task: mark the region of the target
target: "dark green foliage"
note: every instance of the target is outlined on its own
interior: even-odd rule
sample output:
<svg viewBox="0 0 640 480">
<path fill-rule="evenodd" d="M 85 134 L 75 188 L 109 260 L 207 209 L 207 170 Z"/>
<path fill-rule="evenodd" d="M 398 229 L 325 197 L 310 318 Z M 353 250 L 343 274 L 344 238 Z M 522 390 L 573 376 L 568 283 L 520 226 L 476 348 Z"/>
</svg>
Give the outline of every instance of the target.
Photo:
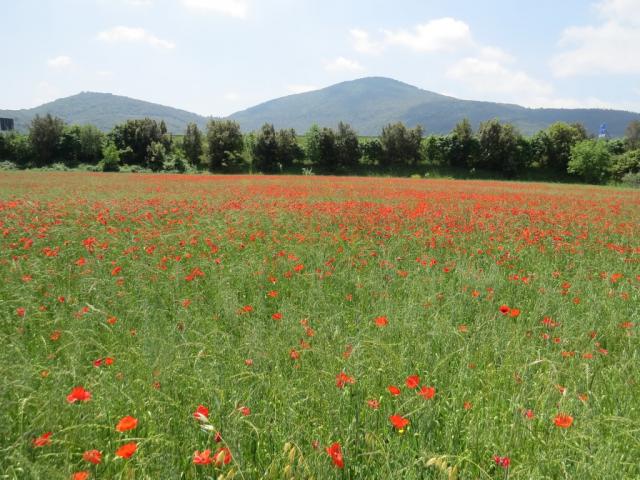
<svg viewBox="0 0 640 480">
<path fill-rule="evenodd" d="M 529 152 L 526 142 L 514 126 L 510 124 L 503 124 L 494 119 L 487 122 L 483 122 L 478 130 L 479 152 L 476 162 L 474 166 L 478 168 L 503 172 L 506 176 L 513 176 L 521 169 L 527 165 Z"/>
<path fill-rule="evenodd" d="M 158 171 L 162 170 L 166 160 L 167 152 L 164 144 L 160 142 L 152 142 L 147 148 L 147 167 L 154 171 Z"/>
<path fill-rule="evenodd" d="M 112 172 L 119 171 L 120 167 L 120 153 L 116 145 L 112 142 L 108 141 L 104 146 L 102 150 L 102 159 L 99 164 L 99 168 L 103 171 L 108 172 Z"/>
<path fill-rule="evenodd" d="M 389 124 L 382 129 L 380 140 L 382 152 L 379 161 L 380 166 L 387 168 L 397 165 L 416 165 L 422 160 L 422 151 L 421 147 L 423 131 L 421 126 L 417 126 L 413 129 L 408 129 L 403 123 L 399 122 L 394 124 Z"/>
<path fill-rule="evenodd" d="M 304 157 L 304 151 L 298 142 L 296 133 L 294 129 L 282 129 L 277 132 L 277 153 L 279 160 L 285 168 L 290 167 L 294 162 L 302 160 Z"/>
<path fill-rule="evenodd" d="M 255 141 L 251 152 L 252 156 L 252 166 L 255 170 L 263 172 L 276 172 L 279 170 L 278 165 L 279 161 L 278 156 L 278 146 L 276 134 L 273 124 L 264 124 L 255 136 Z M 281 163 L 280 168 L 281 171 Z"/>
<path fill-rule="evenodd" d="M 321 129 L 317 125 L 313 125 L 306 135 L 306 150 L 307 158 L 311 161 L 313 165 L 324 171 L 334 171 L 334 166 L 336 162 L 336 140 L 334 130 L 325 127 Z"/>
<path fill-rule="evenodd" d="M 640 149 L 640 120 L 632 120 L 628 125 L 625 131 L 625 137 L 627 144 L 627 149 L 632 150 Z"/>
<path fill-rule="evenodd" d="M 357 166 L 361 155 L 361 151 L 357 134 L 350 125 L 349 125 L 340 121 L 335 136 L 336 160 L 335 166 L 339 170 L 347 170 L 352 169 Z"/>
<path fill-rule="evenodd" d="M 471 123 L 465 118 L 455 126 L 449 138 L 448 146 L 448 164 L 455 167 L 468 167 L 476 164 L 480 149 L 480 145 L 478 140 L 474 135 Z"/>
<path fill-rule="evenodd" d="M 382 146 L 378 138 L 376 138 L 366 140 L 361 143 L 361 151 L 364 159 L 367 163 L 372 164 L 377 163 L 382 154 Z"/>
<path fill-rule="evenodd" d="M 244 147 L 244 140 L 238 123 L 228 120 L 210 120 L 207 126 L 207 157 L 210 171 L 230 170 L 238 168 L 243 161 L 242 154 Z"/>
<path fill-rule="evenodd" d="M 639 173 L 640 171 L 640 149 L 636 150 L 632 150 L 620 155 L 615 156 L 612 160 L 611 170 L 611 174 L 614 179 L 620 182 L 624 176 L 628 174 Z"/>
<path fill-rule="evenodd" d="M 196 123 L 188 123 L 182 142 L 182 149 L 186 157 L 192 166 L 197 166 L 200 164 L 203 151 L 203 140 L 202 135 Z"/>
<path fill-rule="evenodd" d="M 29 140 L 34 156 L 34 161 L 37 166 L 43 166 L 51 164 L 57 158 L 60 153 L 60 147 L 64 129 L 64 122 L 58 118 L 48 114 L 42 117 L 38 115 L 32 120 L 29 130 Z"/>
<path fill-rule="evenodd" d="M 565 171 L 571 155 L 571 148 L 577 143 L 587 138 L 585 128 L 578 124 L 571 125 L 561 122 L 556 122 L 550 126 L 547 130 L 539 132 L 536 136 L 536 140 L 538 143 L 537 150 L 541 153 L 540 162 L 542 166 L 561 171 Z"/>
<path fill-rule="evenodd" d="M 95 127 L 91 125 L 78 126 L 77 124 L 72 126 L 65 126 L 62 135 L 58 153 L 59 159 L 69 166 L 74 166 L 80 163 L 93 164 L 97 164 L 101 158 L 104 135 Z"/>
<path fill-rule="evenodd" d="M 121 152 L 123 163 L 130 165 L 137 165 L 145 167 L 152 167 L 148 163 L 148 154 L 150 145 L 155 142 L 160 143 L 167 149 L 167 145 L 171 143 L 167 135 L 162 131 L 161 124 L 149 118 L 141 119 L 129 120 L 122 124 L 116 125 L 109 135 L 111 139 Z"/>
<path fill-rule="evenodd" d="M 583 140 L 572 147 L 571 152 L 571 157 L 568 163 L 567 172 L 580 176 L 585 182 L 593 183 L 603 183 L 608 177 L 611 166 L 611 160 L 612 156 L 606 141 L 590 139 L 592 140 Z"/>
</svg>

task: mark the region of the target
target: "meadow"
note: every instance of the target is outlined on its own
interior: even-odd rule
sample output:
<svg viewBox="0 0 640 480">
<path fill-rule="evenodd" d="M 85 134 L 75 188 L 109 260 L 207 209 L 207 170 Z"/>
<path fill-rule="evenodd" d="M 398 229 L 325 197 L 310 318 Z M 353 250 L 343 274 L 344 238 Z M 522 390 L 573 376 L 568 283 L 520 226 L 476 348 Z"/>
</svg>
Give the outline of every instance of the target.
<svg viewBox="0 0 640 480">
<path fill-rule="evenodd" d="M 614 188 L 534 183 L 379 178 L 10 172 L 0 175 L 0 479 L 572 479 L 640 479 L 640 192 Z"/>
</svg>

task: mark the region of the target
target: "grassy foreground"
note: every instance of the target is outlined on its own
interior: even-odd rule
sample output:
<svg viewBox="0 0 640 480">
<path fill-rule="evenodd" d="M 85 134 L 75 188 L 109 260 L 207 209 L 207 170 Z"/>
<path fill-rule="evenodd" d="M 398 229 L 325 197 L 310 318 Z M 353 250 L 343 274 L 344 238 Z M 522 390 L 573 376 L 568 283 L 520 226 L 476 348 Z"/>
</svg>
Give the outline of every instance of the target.
<svg viewBox="0 0 640 480">
<path fill-rule="evenodd" d="M 468 181 L 307 177 L 127 175 L 17 172 L 0 176 L 0 479 L 207 479 L 328 479 L 477 479 L 640 478 L 640 192 L 595 187 Z"/>
</svg>

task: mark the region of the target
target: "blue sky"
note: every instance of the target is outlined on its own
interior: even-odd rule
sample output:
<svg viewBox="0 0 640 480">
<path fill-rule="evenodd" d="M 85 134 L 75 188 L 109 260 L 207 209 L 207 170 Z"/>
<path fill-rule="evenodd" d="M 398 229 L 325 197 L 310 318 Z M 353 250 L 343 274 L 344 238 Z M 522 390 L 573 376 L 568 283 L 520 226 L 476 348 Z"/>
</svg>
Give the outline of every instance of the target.
<svg viewBox="0 0 640 480">
<path fill-rule="evenodd" d="M 451 0 L 447 1 L 317 0 L 0 0 L 0 30 L 4 36 L 1 67 L 0 108 L 26 108 L 83 91 L 110 92 L 177 107 L 207 115 L 225 115 L 269 99 L 365 76 L 387 76 L 430 90 L 462 98 L 516 103 L 536 107 L 607 107 L 640 111 L 640 0 Z"/>
</svg>

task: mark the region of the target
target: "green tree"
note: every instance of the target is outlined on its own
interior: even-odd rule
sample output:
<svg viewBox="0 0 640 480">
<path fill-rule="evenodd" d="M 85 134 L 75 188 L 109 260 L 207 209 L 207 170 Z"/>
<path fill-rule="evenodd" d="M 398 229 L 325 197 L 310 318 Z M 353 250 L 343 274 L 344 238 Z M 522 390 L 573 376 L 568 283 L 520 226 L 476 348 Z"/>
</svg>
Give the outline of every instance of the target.
<svg viewBox="0 0 640 480">
<path fill-rule="evenodd" d="M 349 171 L 358 165 L 359 160 L 361 156 L 361 151 L 357 134 L 350 125 L 342 122 L 339 122 L 337 130 L 335 134 L 335 143 L 336 157 L 335 168 Z"/>
<path fill-rule="evenodd" d="M 610 172 L 612 155 L 606 141 L 592 139 L 579 142 L 572 147 L 570 155 L 570 159 L 567 166 L 567 172 L 578 175 L 584 180 L 590 183 L 601 183 L 605 182 Z"/>
<path fill-rule="evenodd" d="M 335 132 L 331 129 L 324 126 L 321 130 L 317 125 L 313 125 L 306 135 L 306 147 L 307 157 L 312 161 L 313 165 L 326 172 L 334 172 L 337 160 L 337 154 Z"/>
<path fill-rule="evenodd" d="M 543 143 L 541 164 L 557 171 L 566 171 L 567 165 L 571 155 L 571 148 L 580 141 L 586 140 L 588 136 L 584 127 L 580 124 L 569 125 L 563 122 L 558 122 L 553 124 L 546 130 L 545 134 L 540 136 L 539 140 Z"/>
<path fill-rule="evenodd" d="M 276 132 L 273 124 L 265 123 L 257 133 L 255 139 L 251 153 L 252 157 L 252 165 L 253 169 L 263 172 L 274 172 L 278 171 L 278 165 L 279 161 L 278 154 L 278 144 Z"/>
<path fill-rule="evenodd" d="M 448 143 L 448 153 L 446 151 L 447 163 L 452 166 L 465 168 L 475 164 L 480 148 L 478 140 L 474 135 L 473 129 L 469 120 L 465 118 L 456 125 L 452 131 Z"/>
<path fill-rule="evenodd" d="M 422 144 L 423 130 L 421 126 L 417 126 L 413 129 L 407 129 L 403 123 L 400 122 L 383 127 L 380 139 L 382 149 L 381 162 L 381 166 L 389 168 L 394 165 L 416 165 L 422 160 Z"/>
<path fill-rule="evenodd" d="M 102 171 L 109 172 L 119 171 L 120 167 L 120 152 L 117 146 L 111 141 L 109 141 L 104 144 L 102 151 L 102 160 L 98 163 L 99 167 Z"/>
<path fill-rule="evenodd" d="M 143 166 L 147 167 L 148 155 L 148 147 L 154 142 L 162 143 L 167 150 L 167 141 L 166 126 L 164 135 L 162 132 L 161 124 L 149 118 L 128 120 L 122 124 L 116 125 L 109 136 L 120 151 L 122 160 L 126 164 Z"/>
<path fill-rule="evenodd" d="M 207 155 L 210 171 L 218 171 L 224 169 L 231 169 L 239 167 L 243 160 L 242 154 L 244 146 L 244 140 L 238 123 L 230 120 L 210 120 L 207 126 Z"/>
<path fill-rule="evenodd" d="M 58 157 L 60 150 L 60 144 L 64 129 L 64 124 L 63 120 L 48 114 L 43 117 L 37 115 L 32 121 L 29 130 L 29 139 L 34 155 L 37 167 L 50 164 Z"/>
<path fill-rule="evenodd" d="M 278 152 L 277 155 L 284 168 L 288 168 L 292 166 L 294 162 L 304 159 L 304 151 L 298 142 L 298 138 L 294 129 L 282 129 L 277 132 L 277 148 Z"/>
<path fill-rule="evenodd" d="M 626 174 L 635 174 L 640 173 L 640 149 L 625 152 L 624 154 L 614 156 L 612 159 L 611 173 L 613 178 L 617 181 L 621 181 Z"/>
<path fill-rule="evenodd" d="M 633 150 L 640 149 L 640 120 L 634 120 L 629 123 L 626 129 L 625 134 L 626 143 L 629 150 Z"/>
<path fill-rule="evenodd" d="M 200 164 L 203 151 L 203 142 L 202 135 L 198 127 L 195 123 L 188 123 L 182 143 L 182 148 L 191 165 L 196 166 Z"/>
<path fill-rule="evenodd" d="M 153 142 L 147 147 L 146 163 L 147 167 L 154 171 L 159 171 L 163 169 L 166 160 L 167 152 L 165 146 L 162 142 Z"/>
<path fill-rule="evenodd" d="M 452 156 L 453 141 L 451 135 L 430 135 L 423 141 L 423 150 L 424 156 L 428 163 L 432 165 L 453 165 L 451 158 Z"/>
<path fill-rule="evenodd" d="M 479 153 L 476 166 L 487 170 L 500 171 L 509 176 L 515 175 L 517 171 L 526 166 L 529 158 L 527 144 L 522 137 L 518 130 L 512 124 L 502 124 L 496 119 L 481 123 L 478 131 L 479 149 Z"/>
</svg>

